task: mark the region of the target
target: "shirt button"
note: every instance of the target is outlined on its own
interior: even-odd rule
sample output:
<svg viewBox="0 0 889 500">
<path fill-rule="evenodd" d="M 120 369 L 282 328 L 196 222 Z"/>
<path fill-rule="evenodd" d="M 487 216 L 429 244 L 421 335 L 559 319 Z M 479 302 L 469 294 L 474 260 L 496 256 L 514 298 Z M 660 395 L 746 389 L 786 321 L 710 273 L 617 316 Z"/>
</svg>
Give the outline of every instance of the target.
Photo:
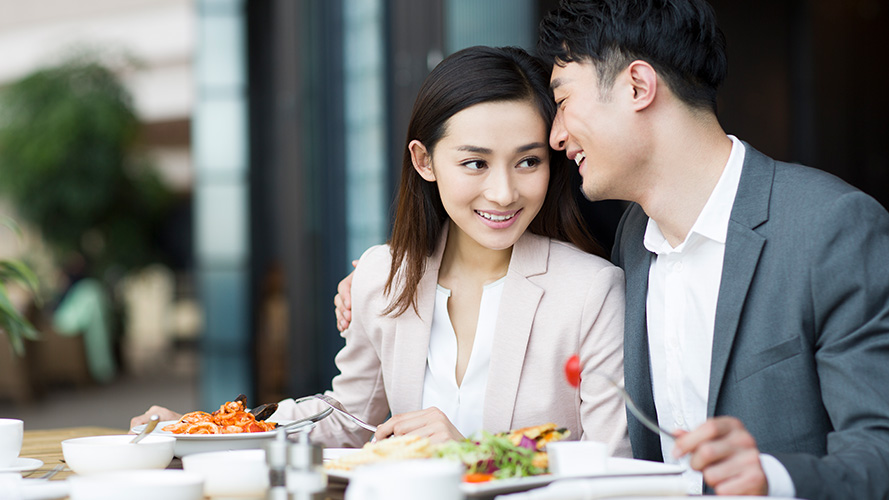
<svg viewBox="0 0 889 500">
<path fill-rule="evenodd" d="M 678 272 L 682 271 L 683 265 L 681 261 L 679 261 L 675 263 L 673 267 L 674 269 L 674 271 Z"/>
</svg>

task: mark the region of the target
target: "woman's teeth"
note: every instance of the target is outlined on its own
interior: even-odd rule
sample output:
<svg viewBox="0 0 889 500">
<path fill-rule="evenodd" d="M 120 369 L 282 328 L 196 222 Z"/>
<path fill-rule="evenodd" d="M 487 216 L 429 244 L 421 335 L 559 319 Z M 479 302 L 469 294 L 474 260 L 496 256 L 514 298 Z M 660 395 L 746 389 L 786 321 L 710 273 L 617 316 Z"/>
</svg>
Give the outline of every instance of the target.
<svg viewBox="0 0 889 500">
<path fill-rule="evenodd" d="M 485 218 L 492 221 L 499 222 L 508 220 L 514 217 L 515 213 L 507 215 L 497 215 L 486 213 L 487 212 L 476 211 L 476 213 Z"/>
<path fill-rule="evenodd" d="M 585 158 L 585 154 L 582 152 L 575 154 L 574 160 L 579 167 L 580 165 Z"/>
</svg>

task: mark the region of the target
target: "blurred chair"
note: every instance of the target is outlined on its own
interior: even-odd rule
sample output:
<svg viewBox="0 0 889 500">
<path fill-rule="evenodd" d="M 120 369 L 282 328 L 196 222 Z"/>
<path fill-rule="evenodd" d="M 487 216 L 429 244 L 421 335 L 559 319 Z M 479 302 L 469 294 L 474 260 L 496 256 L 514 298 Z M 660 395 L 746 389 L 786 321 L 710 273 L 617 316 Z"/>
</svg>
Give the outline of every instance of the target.
<svg viewBox="0 0 889 500">
<path fill-rule="evenodd" d="M 114 352 L 110 317 L 111 313 L 110 299 L 104 285 L 97 280 L 90 278 L 83 278 L 74 283 L 64 296 L 53 314 L 53 330 L 61 336 L 66 337 L 81 336 L 90 375 L 98 383 L 109 383 L 114 379 L 117 370 Z M 53 341 L 53 346 L 60 343 Z"/>
<path fill-rule="evenodd" d="M 27 351 L 25 356 L 19 357 L 14 353 L 10 344 L 4 334 L 0 334 L 0 400 L 10 400 L 14 403 L 20 404 L 32 401 L 35 396 L 33 381 L 28 369 L 30 360 Z"/>
</svg>

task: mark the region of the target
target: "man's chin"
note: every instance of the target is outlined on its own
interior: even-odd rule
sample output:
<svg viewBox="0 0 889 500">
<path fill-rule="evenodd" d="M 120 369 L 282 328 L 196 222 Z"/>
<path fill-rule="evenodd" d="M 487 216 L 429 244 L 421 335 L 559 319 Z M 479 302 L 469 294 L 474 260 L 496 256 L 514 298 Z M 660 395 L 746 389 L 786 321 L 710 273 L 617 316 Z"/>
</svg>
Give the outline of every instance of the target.
<svg viewBox="0 0 889 500">
<path fill-rule="evenodd" d="M 601 196 L 601 194 L 596 192 L 591 188 L 581 184 L 580 190 L 583 195 L 587 200 L 591 202 L 602 201 L 607 199 Z"/>
</svg>

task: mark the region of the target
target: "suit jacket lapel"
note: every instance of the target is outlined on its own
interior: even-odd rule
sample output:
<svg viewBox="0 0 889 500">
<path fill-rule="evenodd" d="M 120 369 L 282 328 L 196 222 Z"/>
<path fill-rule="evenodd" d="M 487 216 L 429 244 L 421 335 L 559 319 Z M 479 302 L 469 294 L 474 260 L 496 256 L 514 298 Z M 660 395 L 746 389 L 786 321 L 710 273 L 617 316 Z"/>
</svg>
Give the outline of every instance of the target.
<svg viewBox="0 0 889 500">
<path fill-rule="evenodd" d="M 491 354 L 485 400 L 484 428 L 494 430 L 506 430 L 511 429 L 518 388 L 535 314 L 544 290 L 530 281 L 527 277 L 546 272 L 549 249 L 549 239 L 525 232 L 514 247 L 504 287 L 493 340 L 495 346 Z"/>
<path fill-rule="evenodd" d="M 657 418 L 651 383 L 649 348 L 647 334 L 647 295 L 649 271 L 652 255 L 644 246 L 643 239 L 648 218 L 639 206 L 635 206 L 630 209 L 623 233 L 619 235 L 628 241 L 621 245 L 622 251 L 619 264 L 624 270 L 626 278 L 626 306 L 624 348 L 625 378 L 626 389 L 641 411 L 653 418 Z M 658 437 L 638 422 L 632 415 L 628 413 L 628 429 L 635 458 L 663 461 Z"/>
<path fill-rule="evenodd" d="M 392 369 L 393 379 L 391 386 L 400 388 L 396 394 L 389 394 L 390 408 L 394 412 L 414 411 L 422 409 L 422 400 L 431 328 L 440 264 L 447 236 L 448 225 L 445 225 L 441 239 L 434 254 L 427 259 L 426 270 L 418 285 L 417 294 L 417 312 L 410 307 L 395 324 L 395 362 Z M 423 355 L 417 355 L 418 351 Z"/>
<path fill-rule="evenodd" d="M 749 144 L 744 143 L 746 150 L 740 181 L 729 223 L 726 241 L 723 269 L 716 311 L 709 388 L 707 416 L 714 416 L 716 407 L 745 301 L 765 240 L 755 229 L 767 221 L 774 170 L 774 162 L 754 149 Z"/>
</svg>

